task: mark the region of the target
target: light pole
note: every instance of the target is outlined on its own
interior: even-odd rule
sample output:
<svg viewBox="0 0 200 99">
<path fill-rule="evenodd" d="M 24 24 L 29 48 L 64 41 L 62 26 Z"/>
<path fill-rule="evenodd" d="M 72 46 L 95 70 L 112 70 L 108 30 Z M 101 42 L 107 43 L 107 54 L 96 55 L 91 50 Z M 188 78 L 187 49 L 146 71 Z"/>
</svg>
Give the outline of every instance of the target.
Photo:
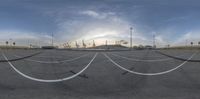
<svg viewBox="0 0 200 99">
<path fill-rule="evenodd" d="M 195 43 L 191 42 L 191 46 L 193 46 L 193 44 Z"/>
<path fill-rule="evenodd" d="M 93 39 L 93 48 L 96 47 L 95 41 Z"/>
<path fill-rule="evenodd" d="M 153 36 L 153 48 L 156 48 L 156 37 L 154 33 Z"/>
<path fill-rule="evenodd" d="M 130 27 L 130 49 L 132 49 L 132 33 L 133 29 L 134 28 Z"/>
<path fill-rule="evenodd" d="M 9 42 L 7 40 L 6 42 L 6 46 L 8 46 Z"/>
<path fill-rule="evenodd" d="M 53 40 L 54 36 L 52 32 L 52 48 L 54 45 L 54 41 Z"/>
<path fill-rule="evenodd" d="M 187 47 L 188 41 L 186 38 L 185 46 Z"/>
<path fill-rule="evenodd" d="M 8 39 L 10 40 L 10 46 L 12 46 L 12 38 Z"/>
</svg>

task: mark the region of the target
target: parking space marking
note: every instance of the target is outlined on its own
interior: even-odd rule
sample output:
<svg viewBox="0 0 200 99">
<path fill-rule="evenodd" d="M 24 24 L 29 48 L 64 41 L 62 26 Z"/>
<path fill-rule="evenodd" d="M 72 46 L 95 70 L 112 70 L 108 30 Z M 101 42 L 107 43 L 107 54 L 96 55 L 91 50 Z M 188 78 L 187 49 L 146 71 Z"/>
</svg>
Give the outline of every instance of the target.
<svg viewBox="0 0 200 99">
<path fill-rule="evenodd" d="M 39 82 L 49 83 L 60 82 L 69 80 L 74 78 L 78 76 L 82 73 L 87 69 L 88 69 L 91 64 L 95 59 L 97 57 L 98 53 L 96 53 L 90 61 L 82 70 L 75 74 L 71 76 L 65 78 L 50 80 L 48 80 L 36 78 L 29 76 L 23 73 L 14 66 L 8 59 L 6 55 L 2 52 L 2 54 L 5 59 L 6 61 L 7 59 L 8 64 L 13 68 L 11 69 L 15 69 L 13 70 L 22 76 L 28 79 Z"/>
<path fill-rule="evenodd" d="M 78 57 L 72 58 L 67 60 L 55 61 L 42 61 L 30 59 L 24 59 L 24 60 L 38 63 L 49 64 L 56 64 L 63 63 L 67 62 L 74 61 L 83 57 L 85 57 L 89 55 L 90 54 L 86 54 L 82 55 Z M 14 56 L 19 58 L 21 56 L 15 55 Z"/>
<path fill-rule="evenodd" d="M 143 73 L 130 70 L 125 68 L 117 63 L 113 60 L 105 53 L 103 53 L 106 58 L 116 66 L 123 70 L 133 74 L 145 76 L 150 76 L 163 75 L 174 71 L 178 69 L 188 62 L 188 60 L 192 59 L 194 56 L 195 54 L 196 56 L 196 53 L 192 54 L 188 59 L 179 65 L 174 68 L 171 69 L 166 71 L 155 73 Z"/>
</svg>

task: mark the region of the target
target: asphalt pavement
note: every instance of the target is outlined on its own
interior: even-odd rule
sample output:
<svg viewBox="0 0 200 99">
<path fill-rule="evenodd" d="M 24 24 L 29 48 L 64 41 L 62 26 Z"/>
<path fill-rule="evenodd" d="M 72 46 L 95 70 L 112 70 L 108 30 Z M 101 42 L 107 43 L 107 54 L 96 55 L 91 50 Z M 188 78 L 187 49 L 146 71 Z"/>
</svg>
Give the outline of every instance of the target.
<svg viewBox="0 0 200 99">
<path fill-rule="evenodd" d="M 25 57 L 41 51 L 40 54 L 20 60 L 10 62 L 13 66 L 21 72 L 31 77 L 39 79 L 48 80 L 62 79 L 68 77 L 75 75 L 81 71 L 80 75 L 78 75 L 71 79 L 52 83 L 53 82 L 42 82 L 26 78 L 18 73 L 6 62 L 0 62 L 0 99 L 200 99 L 200 62 L 190 62 L 174 59 L 158 53 L 157 51 L 173 56 L 185 59 L 190 59 L 200 60 L 200 54 L 198 50 L 145 50 L 123 51 L 80 51 L 58 50 L 25 50 L 17 49 L 15 50 L 1 50 L 2 55 L 0 55 L 0 60 L 5 60 L 3 54 L 9 59 L 13 59 L 21 57 Z M 158 75 L 142 75 L 124 70 L 112 62 L 113 61 L 119 65 L 131 71 L 144 74 L 151 74 L 158 73 Z M 89 67 L 82 71 L 87 65 Z M 161 72 L 165 72 L 167 73 L 159 74 Z M 166 72 L 166 71 L 171 70 L 173 71 Z M 98 53 L 98 56 L 94 56 Z"/>
</svg>

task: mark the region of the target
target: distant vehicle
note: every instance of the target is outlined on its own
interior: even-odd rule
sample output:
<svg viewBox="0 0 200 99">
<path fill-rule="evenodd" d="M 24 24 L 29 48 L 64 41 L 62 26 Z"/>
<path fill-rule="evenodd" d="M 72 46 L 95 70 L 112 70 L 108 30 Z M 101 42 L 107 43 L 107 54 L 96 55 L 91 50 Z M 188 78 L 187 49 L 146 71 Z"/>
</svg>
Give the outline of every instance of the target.
<svg viewBox="0 0 200 99">
<path fill-rule="evenodd" d="M 45 49 L 57 49 L 59 47 L 53 46 L 43 46 L 40 48 Z"/>
</svg>

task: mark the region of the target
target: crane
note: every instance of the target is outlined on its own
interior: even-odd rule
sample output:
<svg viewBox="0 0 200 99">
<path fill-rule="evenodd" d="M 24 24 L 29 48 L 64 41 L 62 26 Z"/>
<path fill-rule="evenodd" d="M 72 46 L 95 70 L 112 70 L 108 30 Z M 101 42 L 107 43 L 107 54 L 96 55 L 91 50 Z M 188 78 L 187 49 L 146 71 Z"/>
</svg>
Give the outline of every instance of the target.
<svg viewBox="0 0 200 99">
<path fill-rule="evenodd" d="M 79 48 L 79 46 L 76 40 L 76 48 Z"/>
<path fill-rule="evenodd" d="M 93 47 L 96 47 L 95 41 L 93 39 Z"/>
<path fill-rule="evenodd" d="M 86 48 L 86 44 L 85 44 L 84 40 L 82 40 L 83 48 Z"/>
</svg>

